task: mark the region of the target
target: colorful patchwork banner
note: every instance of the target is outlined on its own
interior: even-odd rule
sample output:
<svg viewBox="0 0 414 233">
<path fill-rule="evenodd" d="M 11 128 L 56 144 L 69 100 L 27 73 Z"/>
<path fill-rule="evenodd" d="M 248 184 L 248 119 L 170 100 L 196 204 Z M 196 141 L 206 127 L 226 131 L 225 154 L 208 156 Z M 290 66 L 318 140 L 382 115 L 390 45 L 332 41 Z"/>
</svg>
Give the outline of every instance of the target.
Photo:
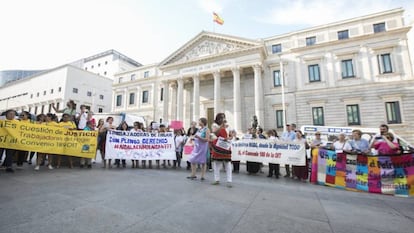
<svg viewBox="0 0 414 233">
<path fill-rule="evenodd" d="M 333 151 L 322 149 L 314 149 L 312 152 L 312 167 L 311 182 L 350 190 L 402 196 L 414 196 L 414 154 L 406 154 L 399 156 L 378 156 L 356 155 L 341 153 L 337 154 Z"/>
<path fill-rule="evenodd" d="M 62 155 L 69 155 L 77 157 L 94 158 L 96 153 L 98 131 L 93 131 L 71 130 L 62 127 L 50 126 L 43 124 L 36 124 L 27 122 L 23 122 L 15 120 L 0 120 L 0 148 L 5 148 L 36 152 L 47 153 Z"/>
</svg>

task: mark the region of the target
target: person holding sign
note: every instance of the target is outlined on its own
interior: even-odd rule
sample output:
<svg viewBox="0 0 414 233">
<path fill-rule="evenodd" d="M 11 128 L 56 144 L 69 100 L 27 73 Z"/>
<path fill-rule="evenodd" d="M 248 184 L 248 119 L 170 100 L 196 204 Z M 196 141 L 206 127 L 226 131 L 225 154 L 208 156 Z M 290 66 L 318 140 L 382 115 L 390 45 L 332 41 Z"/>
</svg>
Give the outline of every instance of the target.
<svg viewBox="0 0 414 233">
<path fill-rule="evenodd" d="M 67 113 L 64 113 L 62 116 L 61 123 L 60 121 L 59 126 L 65 128 L 69 130 L 76 130 L 76 126 L 74 122 L 72 120 L 72 116 Z M 57 159 L 57 164 L 56 168 L 60 168 L 61 162 L 62 157 L 66 155 L 59 155 Z M 69 168 L 73 168 L 73 163 L 72 156 L 67 156 L 69 161 Z"/>
<path fill-rule="evenodd" d="M 225 163 L 227 180 L 227 187 L 232 187 L 232 181 L 231 158 L 231 144 L 230 139 L 225 128 L 225 113 L 218 113 L 215 119 L 215 123 L 220 127 L 215 133 L 217 137 L 212 143 L 212 155 L 214 175 L 214 181 L 211 185 L 218 185 L 220 181 L 220 171 L 221 163 L 223 162 Z"/>
<path fill-rule="evenodd" d="M 306 181 L 308 178 L 308 161 L 306 158 L 306 150 L 304 154 L 304 155 L 306 163 L 305 166 L 298 166 L 294 165 L 292 166 L 293 172 L 293 176 L 295 179 L 295 177 L 300 181 L 306 182 Z M 296 137 L 294 141 L 293 142 L 304 144 L 306 149 L 309 149 L 309 146 L 306 139 L 303 137 L 303 133 L 299 130 L 296 130 Z"/>
<path fill-rule="evenodd" d="M 209 138 L 210 132 L 208 128 L 207 127 L 207 119 L 205 118 L 200 118 L 199 121 L 200 130 L 194 135 L 194 148 L 191 155 L 189 159 L 189 161 L 191 164 L 191 175 L 186 178 L 193 180 L 197 178 L 196 175 L 196 166 L 197 164 L 201 164 L 201 181 L 205 180 L 204 175 L 205 177 L 207 156 L 209 144 Z"/>
</svg>

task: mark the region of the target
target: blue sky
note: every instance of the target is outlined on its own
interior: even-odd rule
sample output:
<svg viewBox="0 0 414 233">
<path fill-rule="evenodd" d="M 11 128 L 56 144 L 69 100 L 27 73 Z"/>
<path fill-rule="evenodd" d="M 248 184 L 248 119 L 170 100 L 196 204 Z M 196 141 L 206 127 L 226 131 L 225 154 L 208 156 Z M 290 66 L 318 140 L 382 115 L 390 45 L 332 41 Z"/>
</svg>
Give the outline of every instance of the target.
<svg viewBox="0 0 414 233">
<path fill-rule="evenodd" d="M 40 69 L 51 68 L 113 48 L 145 65 L 160 62 L 203 30 L 212 31 L 253 39 L 264 38 L 340 20 L 401 7 L 405 9 L 406 24 L 414 21 L 414 1 L 406 0 L 283 0 L 120 0 L 35 0 L 0 1 L 0 70 L 19 69 Z M 223 26 L 212 23 L 212 11 L 218 12 L 225 21 Z"/>
</svg>

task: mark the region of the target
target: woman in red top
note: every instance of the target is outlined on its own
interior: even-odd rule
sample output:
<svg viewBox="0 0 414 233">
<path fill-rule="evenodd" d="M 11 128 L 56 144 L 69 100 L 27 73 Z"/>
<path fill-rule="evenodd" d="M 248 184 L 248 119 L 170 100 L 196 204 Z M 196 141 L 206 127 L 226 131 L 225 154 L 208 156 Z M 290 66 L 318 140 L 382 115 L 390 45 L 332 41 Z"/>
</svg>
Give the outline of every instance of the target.
<svg viewBox="0 0 414 233">
<path fill-rule="evenodd" d="M 215 119 L 215 123 L 220 127 L 214 132 L 217 138 L 213 140 L 212 145 L 211 157 L 213 161 L 214 179 L 213 185 L 218 185 L 220 180 L 220 170 L 222 162 L 226 163 L 225 164 L 227 180 L 227 186 L 232 187 L 231 183 L 232 183 L 231 157 L 231 150 L 216 145 L 220 138 L 225 141 L 223 142 L 228 142 L 230 138 L 228 136 L 227 132 L 225 128 L 225 113 L 218 113 Z"/>
</svg>

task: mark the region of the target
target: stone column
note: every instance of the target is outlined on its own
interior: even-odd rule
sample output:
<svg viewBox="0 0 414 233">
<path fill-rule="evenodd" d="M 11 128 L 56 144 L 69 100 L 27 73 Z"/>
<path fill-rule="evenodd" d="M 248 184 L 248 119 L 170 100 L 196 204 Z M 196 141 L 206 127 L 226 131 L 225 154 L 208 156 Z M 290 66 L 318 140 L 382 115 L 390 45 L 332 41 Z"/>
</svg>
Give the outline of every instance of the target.
<svg viewBox="0 0 414 233">
<path fill-rule="evenodd" d="M 177 118 L 177 87 L 177 83 L 175 82 L 171 85 L 172 89 L 171 98 L 172 98 L 171 105 L 171 119 L 169 120 L 176 120 Z"/>
<path fill-rule="evenodd" d="M 183 94 L 184 96 L 183 90 L 184 82 L 183 77 L 179 77 L 177 80 L 178 87 L 177 98 L 177 115 L 176 120 L 183 120 Z"/>
<path fill-rule="evenodd" d="M 257 115 L 258 122 L 261 127 L 264 127 L 264 115 L 263 98 L 263 94 L 262 77 L 261 72 L 262 70 L 261 65 L 257 64 L 253 66 L 254 72 L 254 86 L 255 112 L 256 117 Z"/>
<path fill-rule="evenodd" d="M 163 93 L 163 120 L 164 122 L 168 121 L 169 122 L 169 103 L 169 91 L 170 87 L 168 82 L 169 81 L 165 80 L 163 82 L 162 80 L 164 90 Z"/>
<path fill-rule="evenodd" d="M 199 76 L 197 73 L 193 78 L 193 116 L 192 120 L 196 121 L 197 122 L 200 117 L 200 97 L 199 93 L 200 83 Z"/>
<path fill-rule="evenodd" d="M 221 110 L 221 103 L 220 105 L 221 97 L 221 86 L 220 73 L 219 71 L 215 71 L 213 74 L 214 78 L 214 114 L 216 117 L 217 113 L 223 112 Z"/>
<path fill-rule="evenodd" d="M 233 69 L 232 67 L 233 81 L 233 102 L 234 120 L 234 124 L 233 128 L 239 133 L 243 132 L 242 131 L 241 122 L 241 104 L 240 85 L 240 72 L 239 67 L 234 67 Z"/>
</svg>

